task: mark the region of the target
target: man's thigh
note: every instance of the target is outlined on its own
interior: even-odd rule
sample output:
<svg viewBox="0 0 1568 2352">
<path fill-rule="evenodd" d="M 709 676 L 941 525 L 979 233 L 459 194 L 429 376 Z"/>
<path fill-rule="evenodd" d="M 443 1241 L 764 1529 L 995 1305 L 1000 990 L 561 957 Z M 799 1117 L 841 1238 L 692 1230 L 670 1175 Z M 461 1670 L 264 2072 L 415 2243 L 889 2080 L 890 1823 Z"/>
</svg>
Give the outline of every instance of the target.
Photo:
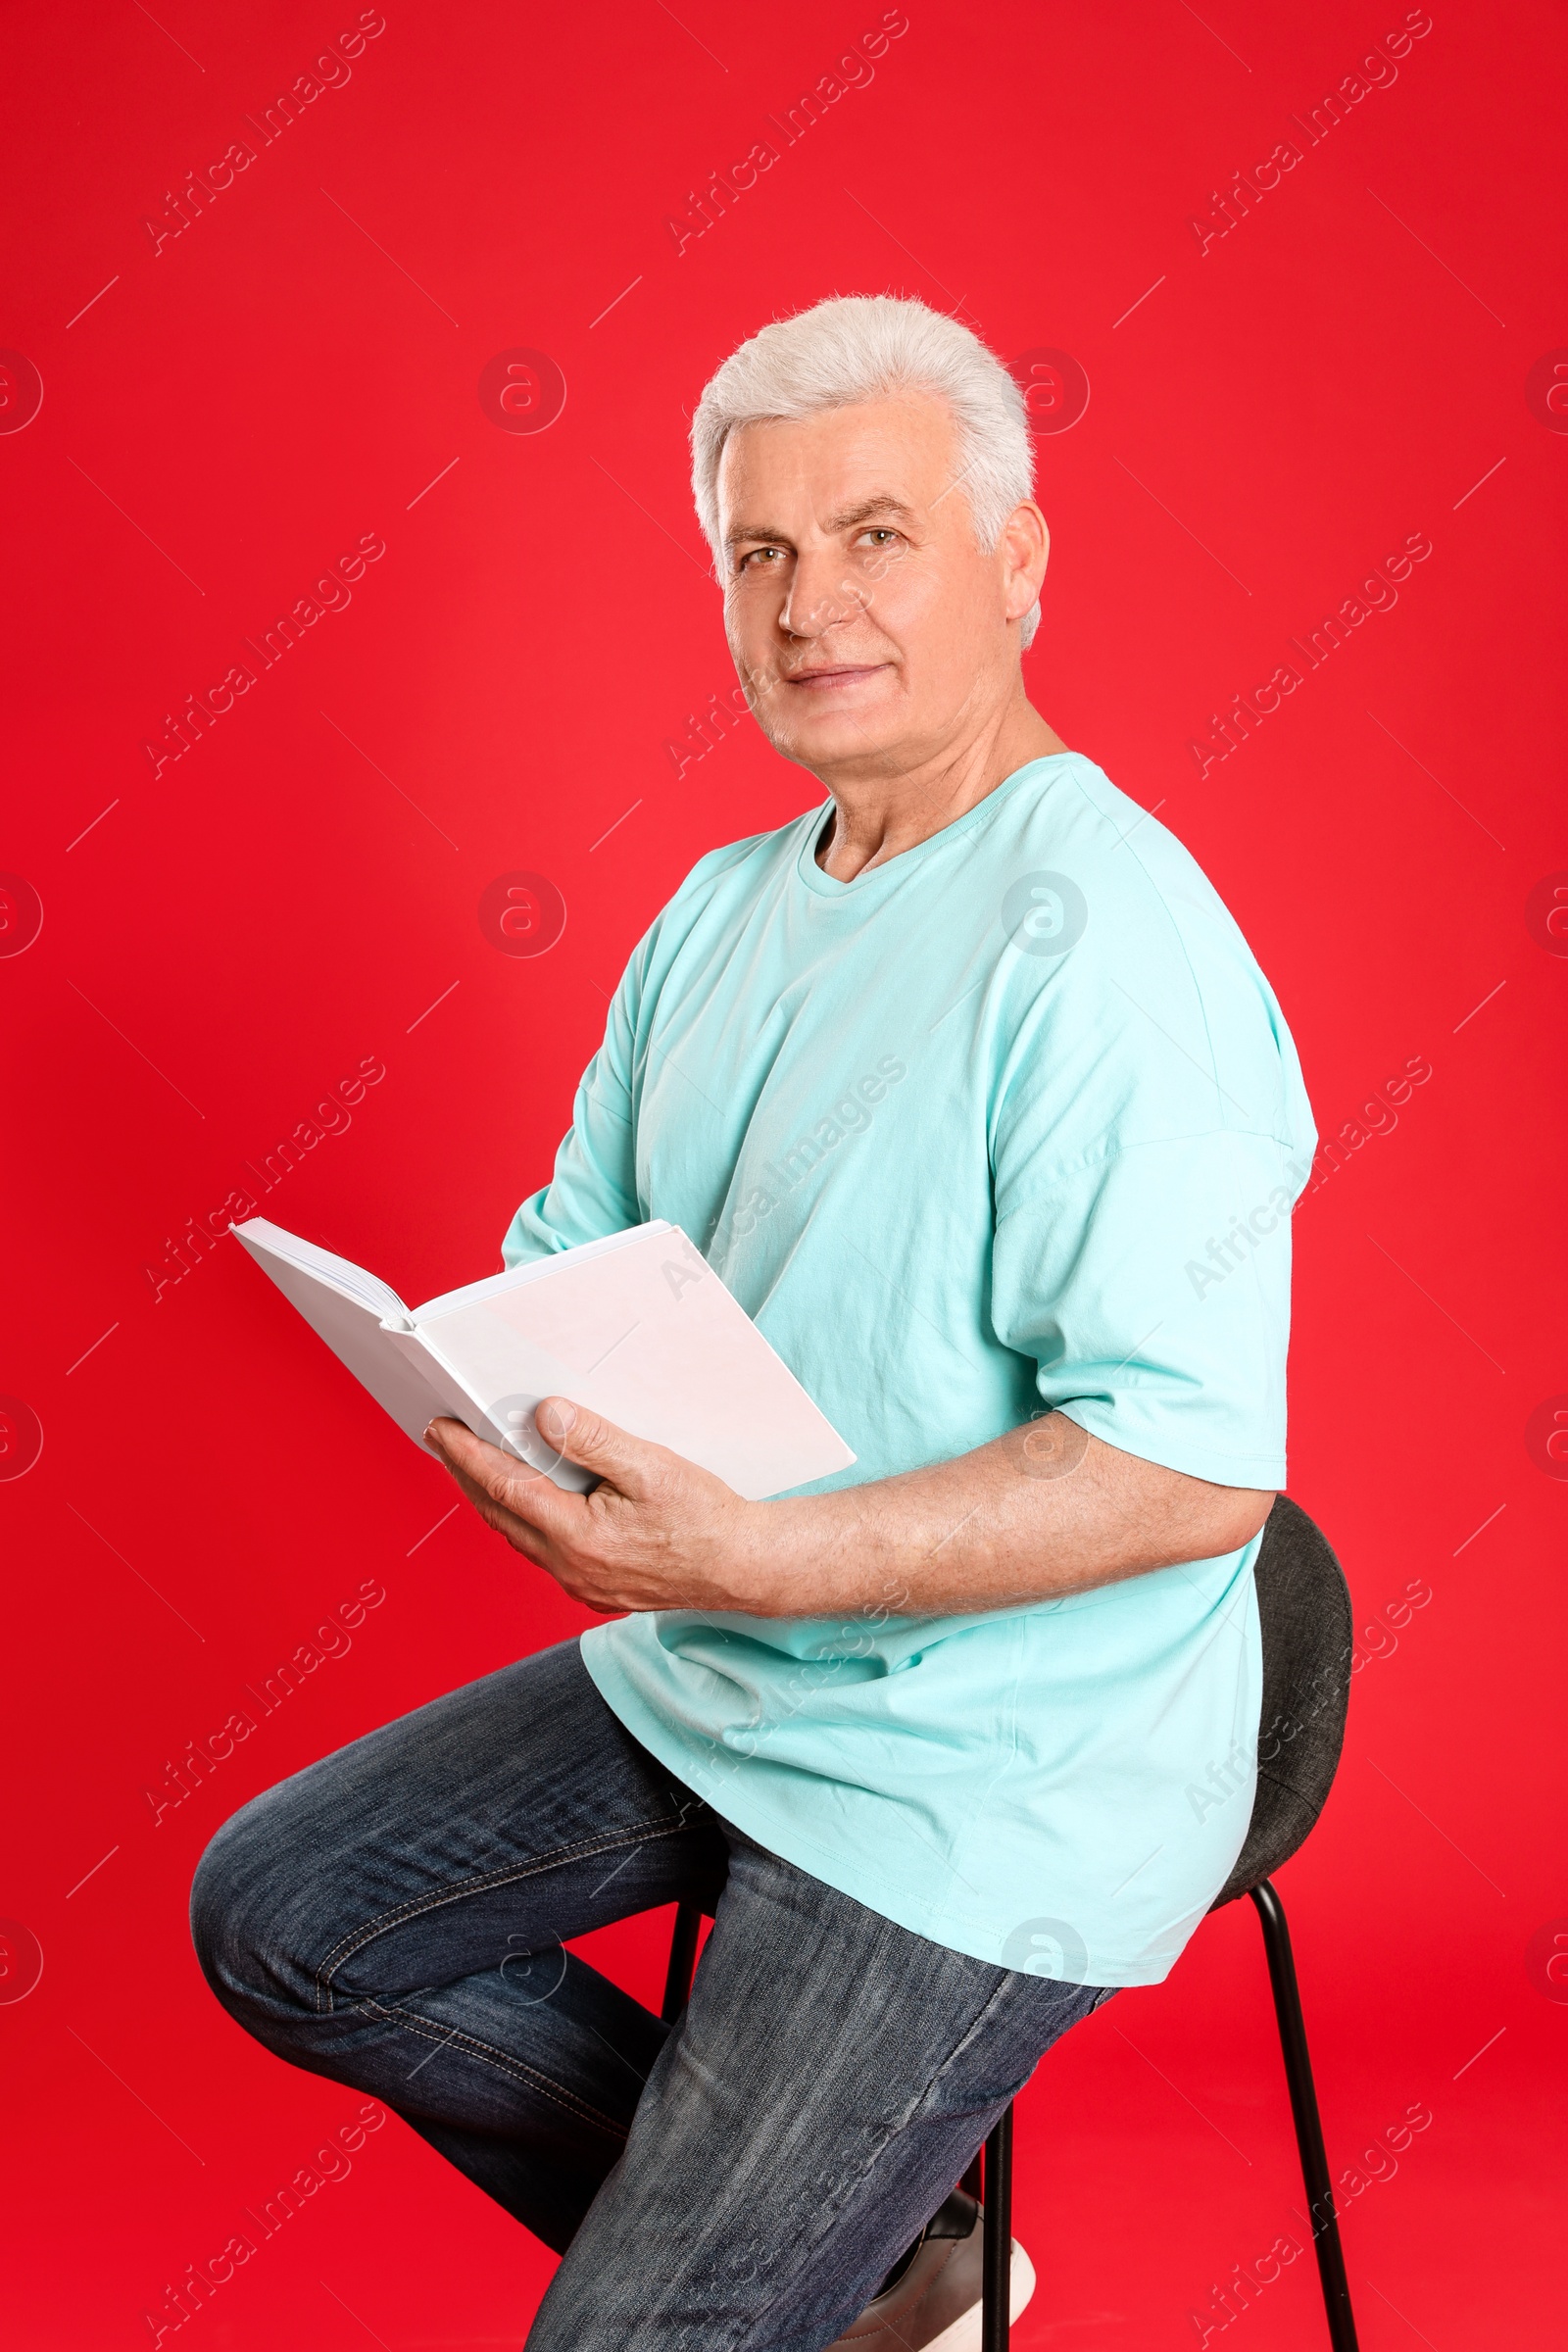
<svg viewBox="0 0 1568 2352">
<path fill-rule="evenodd" d="M 420 1707 L 258 1796 L 217 1834 L 198 1870 L 191 1910 L 198 1950 L 220 1997 L 237 1994 L 249 2011 L 271 2010 L 281 2019 L 327 2018 L 362 1999 L 439 1986 L 506 1966 L 513 1990 L 525 1987 L 529 1954 L 556 1950 L 566 1938 L 721 1879 L 725 1853 L 712 1816 L 628 1735 L 595 1690 L 573 1642 L 531 1656 Z"/>
<path fill-rule="evenodd" d="M 730 1832 L 729 1879 L 684 2019 L 655 2064 L 626 2146 L 564 2259 L 528 2339 L 530 2352 L 815 2352 L 852 2321 L 964 2170 L 983 2136 L 1053 2040 L 1105 1997 L 1100 1988 L 1048 1982 L 971 1959 L 906 1932 Z"/>
</svg>

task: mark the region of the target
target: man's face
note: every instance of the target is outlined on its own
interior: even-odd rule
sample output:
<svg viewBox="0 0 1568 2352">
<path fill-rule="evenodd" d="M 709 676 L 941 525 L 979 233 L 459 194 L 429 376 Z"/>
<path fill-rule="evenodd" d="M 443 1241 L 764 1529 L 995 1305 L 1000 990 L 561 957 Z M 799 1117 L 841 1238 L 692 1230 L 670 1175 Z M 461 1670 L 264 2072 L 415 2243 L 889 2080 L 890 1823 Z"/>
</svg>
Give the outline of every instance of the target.
<svg viewBox="0 0 1568 2352">
<path fill-rule="evenodd" d="M 756 715 L 776 750 L 823 777 L 897 773 L 944 751 L 1008 693 L 1016 671 L 1016 638 L 1007 624 L 1029 609 L 1045 566 L 1045 527 L 1035 508 L 1021 509 L 994 552 L 981 551 L 954 457 L 955 426 L 945 402 L 911 393 L 737 430 L 725 445 L 718 483 L 727 638 L 738 672 L 751 688 Z"/>
</svg>

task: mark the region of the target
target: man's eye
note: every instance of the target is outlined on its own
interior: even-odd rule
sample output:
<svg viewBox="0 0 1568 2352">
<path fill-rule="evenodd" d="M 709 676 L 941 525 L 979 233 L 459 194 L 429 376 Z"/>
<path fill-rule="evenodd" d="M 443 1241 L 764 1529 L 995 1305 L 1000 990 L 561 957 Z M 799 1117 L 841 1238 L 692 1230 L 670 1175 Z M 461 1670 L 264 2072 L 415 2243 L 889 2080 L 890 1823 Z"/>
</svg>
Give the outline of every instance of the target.
<svg viewBox="0 0 1568 2352">
<path fill-rule="evenodd" d="M 899 533 L 890 527 L 874 526 L 861 534 L 863 543 L 883 545 L 893 542 L 899 537 Z"/>
<path fill-rule="evenodd" d="M 764 567 L 761 559 L 775 559 L 782 560 L 783 551 L 775 547 L 764 547 L 750 551 L 740 558 L 738 568 L 743 569 L 755 567 Z"/>
</svg>

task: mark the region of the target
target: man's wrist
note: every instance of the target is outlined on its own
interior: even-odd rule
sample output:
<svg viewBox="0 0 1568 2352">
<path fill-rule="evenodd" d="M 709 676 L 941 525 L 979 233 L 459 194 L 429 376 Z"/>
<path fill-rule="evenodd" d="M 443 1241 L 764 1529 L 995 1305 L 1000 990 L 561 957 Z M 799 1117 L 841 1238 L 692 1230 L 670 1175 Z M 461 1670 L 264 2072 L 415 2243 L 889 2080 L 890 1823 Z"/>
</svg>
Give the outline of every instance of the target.
<svg viewBox="0 0 1568 2352">
<path fill-rule="evenodd" d="M 799 1579 L 790 1577 L 792 1549 L 787 1538 L 785 1506 L 774 1500 L 744 1501 L 732 1558 L 734 1580 L 746 1597 L 739 1604 L 747 1613 L 770 1617 L 803 1613 L 791 1595 L 792 1581 L 798 1589 Z"/>
<path fill-rule="evenodd" d="M 747 1517 L 742 1524 L 740 1553 L 748 1613 L 773 1617 L 810 1617 L 832 1615 L 845 1606 L 841 1588 L 844 1581 L 841 1543 L 842 1495 L 834 1494 L 781 1498 L 744 1504 Z"/>
</svg>

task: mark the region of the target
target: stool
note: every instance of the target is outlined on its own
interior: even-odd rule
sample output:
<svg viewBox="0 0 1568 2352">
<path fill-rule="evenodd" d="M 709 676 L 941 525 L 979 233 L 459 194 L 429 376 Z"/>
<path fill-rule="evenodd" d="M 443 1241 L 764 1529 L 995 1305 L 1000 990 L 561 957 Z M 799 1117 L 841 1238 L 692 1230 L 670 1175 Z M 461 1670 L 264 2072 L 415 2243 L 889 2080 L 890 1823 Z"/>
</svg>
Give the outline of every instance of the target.
<svg viewBox="0 0 1568 2352">
<path fill-rule="evenodd" d="M 1298 1850 L 1315 1822 L 1332 1785 L 1343 1742 L 1353 1642 L 1351 1604 L 1343 1571 L 1325 1537 L 1302 1508 L 1282 1494 L 1271 1507 L 1254 1568 L 1261 1631 L 1263 1673 L 1256 1795 L 1243 1851 L 1211 1910 L 1250 1894 L 1260 1920 L 1332 2351 L 1357 2352 L 1357 2341 L 1286 1915 L 1270 1875 Z M 1010 2339 L 1009 2301 L 1012 2107 L 1010 2103 L 984 2147 L 984 2243 L 983 2352 L 1004 2352 Z"/>
<path fill-rule="evenodd" d="M 1353 1635 L 1350 1599 L 1343 1571 L 1325 1537 L 1299 1505 L 1280 1494 L 1265 1524 L 1254 1572 L 1261 1630 L 1263 1672 L 1256 1796 L 1242 1853 L 1211 1910 L 1249 1894 L 1260 1920 L 1332 2351 L 1359 2352 L 1287 1921 L 1272 1876 L 1302 1844 L 1328 1796 L 1343 1746 Z M 984 2272 L 982 2352 L 1004 2352 L 1010 2340 L 1011 2170 L 1013 2112 L 1011 2102 L 984 2142 L 983 2165 L 972 2168 L 962 2184 L 983 2199 Z M 686 2006 L 704 1912 L 699 1902 L 682 1902 L 676 1913 L 662 2017 L 672 2024 Z"/>
</svg>

